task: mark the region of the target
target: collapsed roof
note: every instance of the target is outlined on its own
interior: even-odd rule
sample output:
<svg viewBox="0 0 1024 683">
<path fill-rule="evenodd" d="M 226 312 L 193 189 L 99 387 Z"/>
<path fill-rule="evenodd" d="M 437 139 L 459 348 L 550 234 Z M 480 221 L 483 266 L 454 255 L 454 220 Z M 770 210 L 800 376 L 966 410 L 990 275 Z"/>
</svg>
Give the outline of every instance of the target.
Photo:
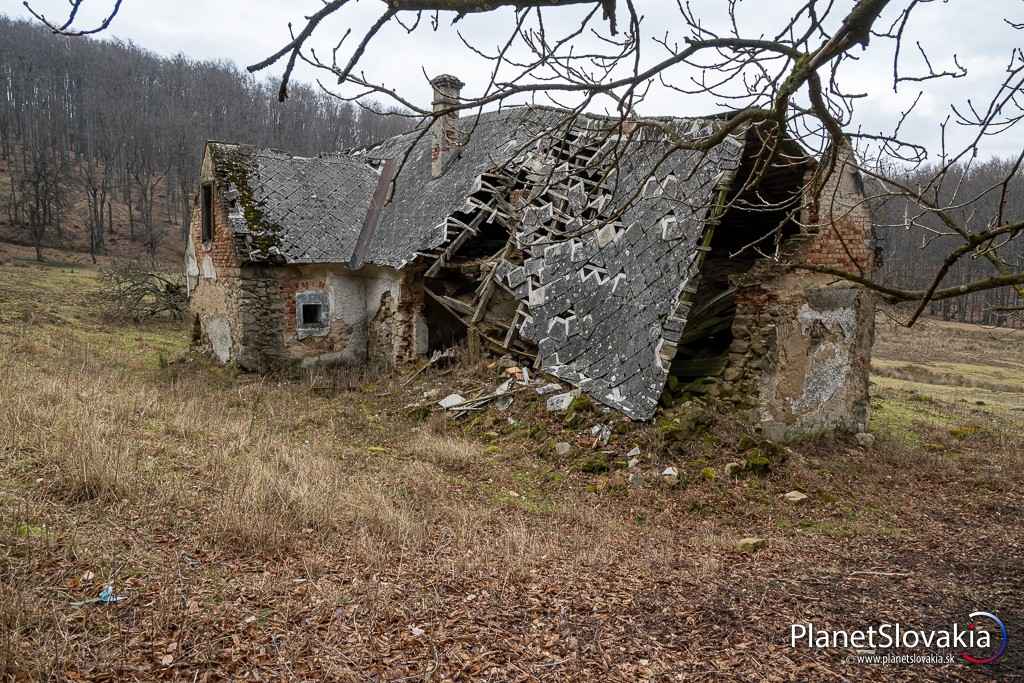
<svg viewBox="0 0 1024 683">
<path fill-rule="evenodd" d="M 438 178 L 432 175 L 431 133 L 419 129 L 349 155 L 302 158 L 268 150 L 220 146 L 217 170 L 242 201 L 233 215 L 238 242 L 251 259 L 299 263 L 344 263 L 355 269 L 367 263 L 401 269 L 413 262 L 424 269 L 426 293 L 449 313 L 482 334 L 490 346 L 534 357 L 536 366 L 636 420 L 652 418 L 666 382 L 675 350 L 686 324 L 703 257 L 747 151 L 750 134 L 731 135 L 707 152 L 678 151 L 670 140 L 705 138 L 722 122 L 714 119 L 661 119 L 656 126 L 631 127 L 602 117 L 578 116 L 569 121 L 562 110 L 522 106 L 458 121 L 463 139 Z"/>
</svg>

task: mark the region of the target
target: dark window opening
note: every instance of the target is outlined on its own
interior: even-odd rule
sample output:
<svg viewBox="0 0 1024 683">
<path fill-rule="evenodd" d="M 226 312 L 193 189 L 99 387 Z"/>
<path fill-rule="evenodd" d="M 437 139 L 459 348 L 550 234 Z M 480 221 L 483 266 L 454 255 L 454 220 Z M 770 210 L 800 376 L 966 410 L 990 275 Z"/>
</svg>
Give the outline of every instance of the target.
<svg viewBox="0 0 1024 683">
<path fill-rule="evenodd" d="M 212 184 L 207 183 L 202 185 L 201 209 L 202 217 L 202 239 L 204 243 L 212 241 L 214 236 L 213 201 L 213 191 Z"/>
<path fill-rule="evenodd" d="M 301 325 L 310 327 L 321 326 L 323 325 L 322 315 L 323 311 L 323 305 L 318 303 L 307 303 L 301 305 Z"/>
</svg>

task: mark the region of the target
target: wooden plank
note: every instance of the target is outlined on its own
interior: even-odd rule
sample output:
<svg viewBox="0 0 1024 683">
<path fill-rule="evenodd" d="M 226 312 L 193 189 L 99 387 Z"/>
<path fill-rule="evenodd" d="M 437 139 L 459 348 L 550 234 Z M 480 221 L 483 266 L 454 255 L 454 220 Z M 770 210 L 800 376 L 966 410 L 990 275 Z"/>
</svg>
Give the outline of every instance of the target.
<svg viewBox="0 0 1024 683">
<path fill-rule="evenodd" d="M 449 245 L 424 274 L 424 277 L 429 278 L 434 276 L 445 264 L 449 262 L 461 246 L 473 236 L 477 234 L 477 230 L 485 217 L 484 212 L 479 212 L 470 223 Z"/>
</svg>

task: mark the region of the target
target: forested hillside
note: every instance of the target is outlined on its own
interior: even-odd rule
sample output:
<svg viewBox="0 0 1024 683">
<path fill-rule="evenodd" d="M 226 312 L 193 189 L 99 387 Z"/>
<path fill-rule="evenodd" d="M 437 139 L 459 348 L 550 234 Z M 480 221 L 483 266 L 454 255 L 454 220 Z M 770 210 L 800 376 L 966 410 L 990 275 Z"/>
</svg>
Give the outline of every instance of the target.
<svg viewBox="0 0 1024 683">
<path fill-rule="evenodd" d="M 925 214 L 905 198 L 885 199 L 886 187 L 879 181 L 868 178 L 866 190 L 873 199 L 873 215 L 882 253 L 883 263 L 878 278 L 886 283 L 906 288 L 924 289 L 929 286 L 948 255 L 964 241 L 934 214 Z M 974 233 L 996 224 L 1001 212 L 1003 221 L 1024 219 L 1024 174 L 1019 167 L 1013 175 L 1014 159 L 993 159 L 954 166 L 938 183 L 934 180 L 940 176 L 934 166 L 921 167 L 909 172 L 894 171 L 890 177 L 912 188 L 929 188 L 925 195 L 934 207 L 949 207 L 948 212 Z M 1020 309 L 1024 304 L 1010 286 L 930 303 L 929 312 L 945 319 L 972 323 L 1021 325 L 1020 312 L 1007 309 Z M 950 269 L 943 281 L 943 286 L 954 286 L 996 275 L 994 267 L 976 251 L 972 256 L 958 260 Z M 1018 272 L 1024 269 L 1024 240 L 1009 238 L 981 248 L 996 248 L 1012 269 Z M 1003 188 L 1003 179 L 1011 179 Z"/>
<path fill-rule="evenodd" d="M 411 125 L 408 117 L 376 115 L 299 83 L 292 86 L 287 103 L 277 103 L 275 84 L 257 79 L 230 63 L 195 60 L 183 55 L 165 59 L 131 43 L 59 37 L 36 25 L 0 17 L 0 238 L 29 244 L 78 248 L 94 254 L 133 255 L 168 260 L 183 250 L 182 231 L 190 216 L 203 141 L 211 139 L 251 143 L 311 154 L 365 144 L 394 134 Z"/>
</svg>

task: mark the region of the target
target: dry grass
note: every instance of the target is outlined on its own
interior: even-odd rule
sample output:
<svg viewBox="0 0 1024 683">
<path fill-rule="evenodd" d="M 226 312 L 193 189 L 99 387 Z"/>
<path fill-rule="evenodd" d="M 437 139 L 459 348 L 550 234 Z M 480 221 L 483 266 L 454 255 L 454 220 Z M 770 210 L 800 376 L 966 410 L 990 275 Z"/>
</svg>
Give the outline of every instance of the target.
<svg viewBox="0 0 1024 683">
<path fill-rule="evenodd" d="M 596 475 L 580 472 L 573 459 L 594 452 L 585 436 L 591 423 L 610 419 L 596 408 L 584 412 L 585 424 L 570 427 L 539 409 L 542 398 L 523 394 L 509 414 L 490 411 L 459 423 L 413 409 L 450 390 L 470 395 L 493 385 L 498 371 L 473 358 L 458 372 L 428 371 L 401 391 L 397 375 L 351 368 L 294 377 L 247 378 L 184 354 L 185 326 L 107 327 L 90 301 L 93 272 L 16 266 L 0 269 L 0 353 L 0 631 L 0 672 L 29 679 L 262 679 L 393 680 L 401 677 L 474 680 L 569 680 L 706 679 L 728 671 L 756 680 L 781 672 L 807 680 L 838 670 L 852 678 L 880 678 L 886 672 L 846 669 L 837 655 L 788 649 L 777 635 L 812 604 L 817 617 L 844 627 L 883 617 L 899 604 L 903 621 L 959 614 L 965 588 L 994 610 L 1016 610 L 1021 580 L 1001 563 L 1018 563 L 1019 531 L 1008 514 L 992 518 L 992 509 L 1023 510 L 1024 459 L 1019 430 L 1005 415 L 887 387 L 874 398 L 878 447 L 868 452 L 844 441 L 801 444 L 764 477 L 721 477 L 723 463 L 738 459 L 738 430 L 711 433 L 672 451 L 655 429 L 616 432 L 609 461 L 640 443 L 653 470 L 671 461 L 687 473 L 715 468 L 718 478 L 691 477 L 679 488 L 623 486 L 617 471 Z M 116 607 L 71 607 L 109 582 L 130 600 Z M 859 570 L 915 574 L 913 585 L 866 583 Z M 770 548 L 751 558 L 732 551 L 737 537 L 769 537 Z M 1005 542 L 989 548 L 985 536 L 961 541 L 962 529 L 983 525 Z M 984 566 L 985 572 L 963 571 L 951 585 L 939 561 Z M 796 487 L 812 496 L 805 507 L 787 506 L 778 496 Z M 915 671 L 937 680 L 971 676 L 959 668 Z M 575 451 L 566 461 L 553 457 L 551 442 L 571 441 Z M 41 287 L 54 295 L 44 306 L 30 296 Z"/>
</svg>

